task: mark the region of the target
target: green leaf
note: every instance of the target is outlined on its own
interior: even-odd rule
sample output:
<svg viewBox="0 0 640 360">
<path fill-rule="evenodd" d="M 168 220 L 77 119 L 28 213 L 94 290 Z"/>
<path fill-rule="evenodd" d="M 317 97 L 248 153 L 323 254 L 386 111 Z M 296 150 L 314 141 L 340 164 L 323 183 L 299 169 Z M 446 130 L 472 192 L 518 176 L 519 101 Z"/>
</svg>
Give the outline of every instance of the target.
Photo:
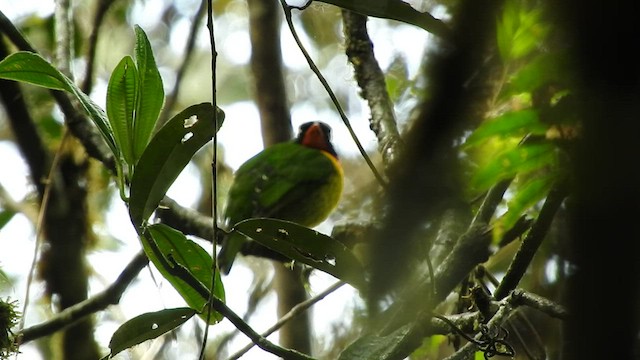
<svg viewBox="0 0 640 360">
<path fill-rule="evenodd" d="M 514 177 L 519 173 L 525 173 L 556 163 L 556 156 L 553 145 L 547 144 L 535 144 L 533 145 L 522 145 L 508 150 L 500 154 L 493 159 L 486 165 L 481 168 L 473 177 L 471 181 L 472 188 L 477 192 L 484 191 L 496 183 L 502 180 Z"/>
<path fill-rule="evenodd" d="M 568 54 L 560 52 L 554 52 L 550 53 L 542 53 L 526 63 L 523 67 L 510 77 L 506 93 L 509 94 L 515 94 L 525 92 L 532 92 L 544 85 L 549 84 L 561 84 L 566 81 L 569 73 L 570 64 Z"/>
<path fill-rule="evenodd" d="M 508 201 L 508 211 L 495 222 L 494 227 L 495 231 L 494 233 L 497 238 L 500 238 L 502 234 L 512 228 L 521 216 L 529 209 L 545 197 L 548 193 L 557 178 L 556 174 L 549 174 L 544 176 L 539 176 L 533 177 L 518 187 L 512 199 Z"/>
<path fill-rule="evenodd" d="M 71 88 L 68 83 L 68 79 L 48 62 L 40 56 L 34 53 L 28 52 L 18 52 L 8 56 L 0 62 L 0 78 L 18 81 L 27 83 L 51 89 L 62 90 L 72 92 Z"/>
<path fill-rule="evenodd" d="M 325 272 L 358 288 L 362 288 L 365 284 L 364 269 L 352 252 L 343 244 L 323 234 L 295 223 L 281 220 L 261 218 L 243 220 L 234 226 L 231 232 L 237 232 L 257 242 L 294 260 L 298 261 Z"/>
<path fill-rule="evenodd" d="M 8 56 L 0 62 L 0 78 L 24 82 L 43 87 L 56 90 L 63 90 L 72 93 L 79 101 L 92 120 L 96 125 L 107 144 L 116 157 L 119 157 L 119 152 L 114 139 L 106 116 L 103 110 L 98 106 L 69 79 L 38 54 L 27 52 L 18 52 Z"/>
<path fill-rule="evenodd" d="M 466 139 L 464 146 L 467 147 L 474 146 L 487 139 L 494 136 L 514 136 L 521 137 L 526 134 L 544 134 L 548 127 L 539 121 L 538 115 L 536 111 L 532 109 L 524 109 L 526 110 L 515 111 L 506 113 L 495 118 L 484 122 Z"/>
<path fill-rule="evenodd" d="M 135 25 L 136 41 L 135 56 L 138 72 L 140 89 L 133 131 L 133 155 L 135 160 L 140 158 L 151 137 L 164 101 L 164 92 L 162 80 L 156 64 L 149 40 L 144 32 L 140 27 Z"/>
<path fill-rule="evenodd" d="M 0 229 L 2 229 L 13 217 L 16 213 L 13 211 L 7 210 L 4 210 L 0 211 Z"/>
<path fill-rule="evenodd" d="M 186 238 L 184 234 L 164 224 L 154 224 L 147 228 L 148 232 L 140 237 L 146 254 L 160 272 L 173 286 L 191 308 L 198 310 L 202 318 L 206 320 L 206 311 L 204 311 L 208 298 L 204 297 L 186 281 L 173 273 L 171 268 L 177 263 L 189 272 L 192 277 L 191 281 L 197 281 L 210 292 L 210 288 L 213 271 L 213 261 L 210 255 L 196 243 Z M 225 294 L 223 285 L 221 281 L 219 272 L 216 272 L 215 287 L 214 295 L 221 300 L 225 301 Z M 223 318 L 219 313 L 212 311 L 211 325 L 219 321 Z M 162 258 L 158 257 L 155 248 L 161 252 Z"/>
<path fill-rule="evenodd" d="M 213 107 L 209 102 L 191 106 L 175 116 L 163 126 L 153 138 L 145 150 L 137 165 L 131 181 L 129 205 L 130 218 L 139 230 L 156 208 L 166 192 L 194 155 L 200 148 L 210 141 L 217 130 L 215 126 Z M 218 109 L 218 129 L 224 118 L 224 113 Z"/>
<path fill-rule="evenodd" d="M 124 350 L 148 340 L 156 338 L 165 333 L 178 327 L 191 318 L 196 312 L 190 308 L 174 308 L 142 314 L 131 319 L 120 326 L 114 333 L 109 343 L 109 348 L 112 350 L 110 356 L 112 357 Z"/>
<path fill-rule="evenodd" d="M 106 104 L 108 119 L 112 129 L 116 143 L 120 149 L 127 164 L 132 165 L 135 163 L 133 155 L 133 126 L 134 122 L 136 101 L 138 94 L 138 77 L 136 68 L 132 58 L 126 55 L 119 63 L 113 71 L 111 75 L 107 90 L 107 100 Z"/>
<path fill-rule="evenodd" d="M 450 29 L 441 21 L 435 18 L 427 12 L 423 13 L 418 11 L 405 2 L 400 0 L 374 0 L 364 1 L 342 0 L 320 0 L 320 1 L 359 13 L 364 15 L 395 20 L 417 26 L 436 35 L 446 38 L 450 37 Z"/>
</svg>

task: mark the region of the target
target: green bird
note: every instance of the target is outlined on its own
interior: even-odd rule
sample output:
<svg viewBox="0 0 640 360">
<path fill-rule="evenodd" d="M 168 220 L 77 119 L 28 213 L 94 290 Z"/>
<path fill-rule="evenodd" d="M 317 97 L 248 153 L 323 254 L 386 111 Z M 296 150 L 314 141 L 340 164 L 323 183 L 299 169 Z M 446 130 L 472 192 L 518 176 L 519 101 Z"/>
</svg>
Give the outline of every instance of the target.
<svg viewBox="0 0 640 360">
<path fill-rule="evenodd" d="M 230 188 L 224 214 L 226 227 L 231 227 L 235 224 L 248 218 L 263 217 L 272 218 L 294 222 L 307 227 L 313 227 L 325 220 L 336 206 L 341 196 L 343 185 L 343 171 L 336 152 L 330 141 L 331 128 L 323 122 L 307 122 L 300 126 L 298 136 L 291 141 L 278 144 L 268 147 L 241 165 L 236 172 L 233 183 Z M 225 236 L 218 257 L 219 270 L 224 274 L 228 274 L 237 255 L 246 239 L 242 236 Z"/>
</svg>

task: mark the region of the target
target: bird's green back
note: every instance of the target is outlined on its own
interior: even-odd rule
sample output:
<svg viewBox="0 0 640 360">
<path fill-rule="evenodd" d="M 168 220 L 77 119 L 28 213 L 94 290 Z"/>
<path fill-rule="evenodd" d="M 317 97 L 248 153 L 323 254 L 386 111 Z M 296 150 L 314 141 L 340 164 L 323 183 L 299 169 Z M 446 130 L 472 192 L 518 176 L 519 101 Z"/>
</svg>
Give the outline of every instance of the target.
<svg viewBox="0 0 640 360">
<path fill-rule="evenodd" d="M 236 172 L 234 182 L 229 192 L 225 214 L 227 226 L 231 226 L 244 219 L 255 217 L 268 217 L 291 221 L 310 227 L 316 225 L 325 219 L 338 202 L 343 187 L 342 172 L 339 163 L 326 152 L 306 147 L 293 142 L 272 145 L 243 164 Z"/>
</svg>

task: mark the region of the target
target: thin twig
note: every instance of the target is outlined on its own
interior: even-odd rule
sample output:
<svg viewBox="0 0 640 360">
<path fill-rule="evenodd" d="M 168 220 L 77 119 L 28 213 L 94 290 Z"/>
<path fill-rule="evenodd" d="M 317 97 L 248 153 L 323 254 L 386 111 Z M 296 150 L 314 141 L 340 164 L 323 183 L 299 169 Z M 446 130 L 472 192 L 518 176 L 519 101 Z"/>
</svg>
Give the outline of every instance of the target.
<svg viewBox="0 0 640 360">
<path fill-rule="evenodd" d="M 211 167 L 212 175 L 212 217 L 211 226 L 213 230 L 212 247 L 212 277 L 210 285 L 211 290 L 208 297 L 208 303 L 211 304 L 218 299 L 214 297 L 218 267 L 216 263 L 217 244 L 215 240 L 217 237 L 217 226 L 218 208 L 217 204 L 218 194 L 217 179 L 218 139 L 216 130 L 213 136 L 212 147 L 213 155 Z M 216 84 L 217 80 L 216 70 L 217 64 L 217 54 L 213 18 L 212 1 L 202 0 L 207 2 L 207 25 L 210 37 L 211 57 L 211 69 L 212 85 L 211 92 L 214 115 L 215 128 L 218 129 L 217 92 Z M 209 327 L 208 325 L 210 321 L 212 313 L 211 305 L 207 307 L 206 323 L 199 356 L 199 359 L 204 360 Z M 204 3 L 201 8 L 204 8 Z"/>
<path fill-rule="evenodd" d="M 346 127 L 359 150 L 377 180 L 382 187 L 387 187 L 387 182 L 377 169 L 367 154 L 354 131 L 347 116 L 341 106 L 335 94 L 322 74 L 311 58 L 298 36 L 293 24 L 291 11 L 292 7 L 287 4 L 284 0 L 280 0 L 285 16 L 285 20 L 296 43 L 303 54 L 310 68 L 318 78 L 321 83 L 327 92 Z"/>
<path fill-rule="evenodd" d="M 59 147 L 53 159 L 45 185 L 46 183 L 36 224 L 35 236 L 36 237 L 34 250 L 27 279 L 25 295 L 21 319 L 18 328 L 20 333 L 24 328 L 27 308 L 29 303 L 31 285 L 33 281 L 34 276 L 39 253 L 41 248 L 44 228 L 44 221 L 48 206 L 53 184 L 55 171 L 57 171 L 63 149 L 69 137 L 69 133 L 65 127 Z"/>
<path fill-rule="evenodd" d="M 88 94 L 92 91 L 93 83 L 94 69 L 96 56 L 96 52 L 98 41 L 98 37 L 101 27 L 104 22 L 105 16 L 108 10 L 115 1 L 116 0 L 100 0 L 98 2 L 96 12 L 95 12 L 91 28 L 91 33 L 88 42 L 88 48 L 86 57 L 87 61 L 85 76 L 81 88 L 84 93 Z"/>
<path fill-rule="evenodd" d="M 347 283 L 339 281 L 329 287 L 317 295 L 295 306 L 272 326 L 260 335 L 266 338 L 267 337 L 282 327 L 283 325 L 315 304 Z M 251 349 L 256 344 L 250 343 L 231 356 L 230 356 L 228 360 L 234 360 L 238 359 Z"/>
<path fill-rule="evenodd" d="M 524 275 L 529 265 L 546 235 L 549 229 L 557 211 L 567 195 L 567 191 L 566 184 L 562 184 L 551 190 L 541 210 L 539 215 L 531 229 L 526 236 L 497 289 L 494 292 L 494 297 L 499 300 L 505 297 L 511 290 L 515 289 L 520 280 Z"/>
<path fill-rule="evenodd" d="M 207 9 L 207 5 L 210 1 L 203 0 L 191 24 L 191 26 L 182 57 L 181 56 L 182 61 L 177 70 L 175 81 L 170 93 L 166 97 L 165 103 L 158 120 L 157 127 L 161 127 L 163 125 L 169 120 L 169 116 L 174 107 L 181 89 L 186 71 L 192 60 L 194 52 L 197 36 Z"/>
</svg>

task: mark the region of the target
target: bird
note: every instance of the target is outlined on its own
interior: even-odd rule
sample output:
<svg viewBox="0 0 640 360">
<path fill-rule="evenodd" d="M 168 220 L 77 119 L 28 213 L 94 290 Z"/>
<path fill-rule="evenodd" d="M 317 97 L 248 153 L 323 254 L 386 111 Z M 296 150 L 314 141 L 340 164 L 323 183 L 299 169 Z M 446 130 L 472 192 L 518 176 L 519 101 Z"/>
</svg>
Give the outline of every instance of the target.
<svg viewBox="0 0 640 360">
<path fill-rule="evenodd" d="M 340 199 L 343 187 L 343 170 L 337 154 L 331 142 L 331 127 L 323 122 L 315 121 L 302 124 L 296 137 L 292 140 L 267 147 L 241 165 L 236 171 L 228 193 L 223 222 L 228 229 L 244 219 L 263 217 L 289 221 L 311 228 L 321 223 L 332 213 Z M 238 253 L 247 239 L 243 236 L 228 235 L 223 238 L 217 261 L 222 274 L 228 274 Z"/>
</svg>

